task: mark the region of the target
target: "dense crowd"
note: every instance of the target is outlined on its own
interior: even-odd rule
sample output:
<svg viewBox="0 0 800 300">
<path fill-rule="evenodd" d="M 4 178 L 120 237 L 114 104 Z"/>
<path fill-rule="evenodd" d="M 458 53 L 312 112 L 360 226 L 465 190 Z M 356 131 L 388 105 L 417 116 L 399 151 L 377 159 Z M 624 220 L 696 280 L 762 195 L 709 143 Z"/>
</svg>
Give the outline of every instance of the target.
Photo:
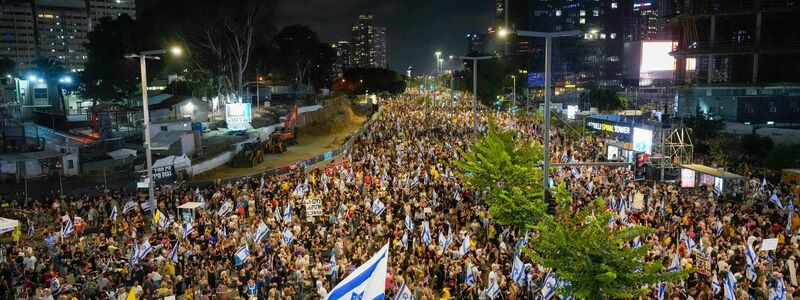
<svg viewBox="0 0 800 300">
<path fill-rule="evenodd" d="M 498 282 L 502 299 L 534 299 L 541 296 L 547 270 L 523 256 L 525 275 L 520 284 L 510 279 L 513 255 L 521 241 L 530 238 L 494 222 L 476 192 L 463 187 L 452 164 L 475 136 L 469 107 L 432 107 L 405 96 L 385 103 L 379 116 L 344 156 L 318 167 L 298 168 L 287 176 L 224 180 L 205 186 L 177 186 L 158 190 L 157 216 L 141 207 L 146 195 L 117 191 L 101 197 L 84 196 L 19 203 L 18 207 L 32 212 L 9 244 L 2 244 L 0 298 L 12 299 L 16 293 L 26 293 L 33 299 L 126 299 L 131 292 L 139 298 L 152 299 L 174 296 L 178 299 L 322 299 L 341 280 L 388 242 L 390 246 L 389 274 L 386 280 L 387 297 L 393 297 L 405 283 L 416 299 L 486 299 L 495 296 L 485 293 L 490 282 Z M 555 183 L 566 183 L 577 209 L 595 197 L 606 197 L 609 209 L 618 216 L 607 226 L 648 225 L 656 232 L 640 241 L 652 247 L 645 260 L 662 262 L 665 270 L 673 268 L 677 256 L 680 269 L 708 266 L 685 281 L 667 284 L 664 294 L 668 299 L 720 299 L 712 285 L 715 274 L 721 283 L 729 271 L 737 275 L 736 299 L 767 299 L 776 279 L 785 282 L 786 292 L 800 297 L 794 273 L 798 251 L 796 235 L 800 221 L 790 208 L 779 209 L 767 200 L 775 188 L 756 179 L 747 183 L 748 200 L 736 203 L 716 200 L 710 190 L 700 188 L 688 190 L 673 185 L 636 182 L 627 168 L 592 167 L 553 171 Z M 572 139 L 556 128 L 552 129 L 552 161 L 600 161 L 606 141 L 602 138 Z M 500 127 L 517 129 L 522 140 L 543 142 L 541 124 L 531 119 L 519 119 L 504 113 L 495 113 Z M 745 279 L 745 256 L 748 243 L 759 257 L 753 268 L 755 280 Z M 305 200 L 320 199 L 323 215 L 308 216 Z M 205 205 L 186 215 L 177 213 L 179 204 L 201 201 Z M 764 239 L 778 238 L 777 251 L 758 251 Z M 656 287 L 643 298 L 657 298 Z M 485 130 L 485 118 L 480 119 L 479 131 Z"/>
</svg>

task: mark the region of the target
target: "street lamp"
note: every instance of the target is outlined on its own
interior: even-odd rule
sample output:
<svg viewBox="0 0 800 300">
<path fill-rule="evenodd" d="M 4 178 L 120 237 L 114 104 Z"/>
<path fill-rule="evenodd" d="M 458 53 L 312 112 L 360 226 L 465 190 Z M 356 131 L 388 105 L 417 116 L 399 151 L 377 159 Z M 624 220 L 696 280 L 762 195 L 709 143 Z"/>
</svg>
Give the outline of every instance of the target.
<svg viewBox="0 0 800 300">
<path fill-rule="evenodd" d="M 146 59 L 160 60 L 159 55 L 166 54 L 168 51 L 162 48 L 158 50 L 143 51 L 138 54 L 130 54 L 123 56 L 126 58 L 139 58 L 140 62 L 140 70 L 142 97 L 143 119 L 143 125 L 144 143 L 146 154 L 146 158 L 148 194 L 150 198 L 151 206 L 151 211 L 155 220 L 155 214 L 157 206 L 157 201 L 154 194 L 154 186 L 152 170 L 152 164 L 151 145 L 149 129 L 150 122 L 149 117 L 149 111 L 147 90 L 146 69 Z M 173 55 L 177 56 L 182 53 L 182 49 L 179 47 L 172 47 L 169 51 Z M 155 227 L 155 221 L 153 226 Z"/>
<path fill-rule="evenodd" d="M 495 58 L 492 56 L 484 56 L 476 57 L 464 56 L 459 57 L 465 60 L 473 60 L 473 130 L 474 130 L 473 134 L 477 136 L 477 106 L 478 108 L 477 101 L 477 60 L 483 60 Z"/>
<path fill-rule="evenodd" d="M 550 107 L 552 88 L 551 84 L 552 78 L 551 70 L 552 60 L 552 39 L 554 38 L 575 36 L 583 33 L 577 30 L 556 32 L 540 32 L 517 30 L 516 34 L 520 36 L 529 37 L 541 37 L 546 39 L 545 48 L 545 81 L 544 86 L 545 98 L 544 121 L 544 157 L 543 166 L 544 182 L 543 182 L 545 191 L 549 189 L 549 168 L 550 152 L 549 148 L 550 138 Z"/>
<path fill-rule="evenodd" d="M 512 81 L 513 79 L 512 94 L 512 105 L 516 106 L 516 77 L 515 75 L 511 75 Z"/>
</svg>

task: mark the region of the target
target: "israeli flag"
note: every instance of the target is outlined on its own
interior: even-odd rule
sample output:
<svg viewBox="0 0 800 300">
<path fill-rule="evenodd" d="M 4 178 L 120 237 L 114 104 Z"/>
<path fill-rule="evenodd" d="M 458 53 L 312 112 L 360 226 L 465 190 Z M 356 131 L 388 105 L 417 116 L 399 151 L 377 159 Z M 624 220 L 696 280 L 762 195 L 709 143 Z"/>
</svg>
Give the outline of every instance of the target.
<svg viewBox="0 0 800 300">
<path fill-rule="evenodd" d="M 151 210 L 153 205 L 152 204 L 152 200 L 148 199 L 140 204 L 142 211 L 149 211 Z"/>
<path fill-rule="evenodd" d="M 180 240 L 178 240 L 174 245 L 174 246 L 170 253 L 169 257 L 170 261 L 174 264 L 177 264 L 179 260 L 179 255 L 178 255 L 180 243 Z"/>
<path fill-rule="evenodd" d="M 638 236 L 633 240 L 633 248 L 636 249 L 640 248 L 642 245 L 641 238 L 642 237 Z"/>
<path fill-rule="evenodd" d="M 75 231 L 75 228 L 74 227 L 71 219 L 68 219 L 61 231 L 62 237 L 63 238 L 67 237 L 68 236 Z"/>
<path fill-rule="evenodd" d="M 183 238 L 187 238 L 190 234 L 194 232 L 194 228 L 191 223 L 186 223 L 184 226 L 183 234 Z"/>
<path fill-rule="evenodd" d="M 205 203 L 204 197 L 203 196 L 199 189 L 199 187 L 197 187 L 195 193 L 195 197 L 197 202 L 204 203 Z M 263 187 L 264 182 L 262 177 L 261 183 L 262 185 L 262 189 Z"/>
<path fill-rule="evenodd" d="M 123 214 L 127 214 L 131 211 L 136 208 L 137 204 L 135 201 L 131 200 L 130 199 L 123 207 Z"/>
<path fill-rule="evenodd" d="M 414 299 L 413 295 L 410 290 L 404 282 L 401 288 L 398 293 L 395 297 L 394 300 L 412 300 Z"/>
<path fill-rule="evenodd" d="M 247 247 L 248 246 L 243 246 L 235 253 L 234 257 L 235 261 L 235 266 L 239 266 L 243 264 L 249 259 L 250 255 L 250 253 Z"/>
<path fill-rule="evenodd" d="M 141 261 L 145 258 L 148 253 L 152 250 L 152 246 L 150 245 L 149 240 L 146 239 L 140 246 L 137 255 L 137 260 Z"/>
<path fill-rule="evenodd" d="M 514 283 L 521 286 L 523 281 L 524 275 L 524 265 L 519 257 L 520 256 L 515 255 L 514 257 L 512 269 L 511 274 L 511 279 L 512 279 Z"/>
<path fill-rule="evenodd" d="M 57 277 L 53 277 L 50 281 L 50 289 L 53 295 L 56 295 L 60 293 L 60 288 L 61 290 L 60 283 Z"/>
<path fill-rule="evenodd" d="M 690 254 L 691 254 L 694 249 L 696 248 L 696 244 L 691 237 L 688 237 L 682 229 L 681 235 L 683 236 L 680 238 L 684 239 L 685 237 L 685 242 L 687 246 L 687 248 Z"/>
<path fill-rule="evenodd" d="M 292 232 L 287 228 L 285 227 L 282 233 L 282 240 L 285 245 L 289 245 L 293 240 L 294 236 Z"/>
<path fill-rule="evenodd" d="M 355 270 L 332 289 L 324 300 L 352 300 L 354 299 L 363 300 L 384 299 L 385 285 L 387 273 L 389 249 L 388 243 L 381 249 L 375 255 Z"/>
<path fill-rule="evenodd" d="M 101 274 L 105 274 L 107 272 L 108 268 L 112 266 L 113 262 L 112 258 L 110 256 L 107 261 L 104 265 L 103 270 L 102 268 Z"/>
<path fill-rule="evenodd" d="M 373 201 L 372 206 L 372 211 L 376 216 L 380 216 L 385 210 L 386 208 L 384 204 L 377 198 Z"/>
<path fill-rule="evenodd" d="M 223 239 L 227 239 L 228 237 L 227 229 L 227 225 L 223 223 L 222 232 Z"/>
<path fill-rule="evenodd" d="M 668 270 L 669 272 L 676 271 L 680 271 L 681 269 L 680 260 L 676 252 L 673 257 L 672 261 Z"/>
<path fill-rule="evenodd" d="M 528 244 L 528 237 L 526 233 L 523 237 L 524 238 L 519 239 L 516 244 L 515 247 L 517 250 L 518 251 L 523 247 L 527 246 Z"/>
<path fill-rule="evenodd" d="M 432 240 L 429 225 L 430 224 L 426 221 L 427 222 L 423 222 L 423 228 L 421 237 L 423 244 L 424 242 L 427 246 L 428 245 L 430 244 Z"/>
<path fill-rule="evenodd" d="M 736 300 L 736 298 L 734 292 L 737 285 L 736 280 L 733 274 L 729 270 L 724 281 L 725 284 L 724 289 L 724 300 Z"/>
<path fill-rule="evenodd" d="M 135 241 L 130 252 L 129 263 L 129 269 L 130 271 L 137 262 L 139 247 L 137 243 Z"/>
<path fill-rule="evenodd" d="M 712 278 L 712 291 L 714 295 L 718 295 L 721 290 L 721 286 L 716 273 L 715 271 L 714 274 Z"/>
<path fill-rule="evenodd" d="M 402 246 L 406 249 L 408 249 L 408 234 L 409 233 L 405 232 L 401 240 Z"/>
<path fill-rule="evenodd" d="M 575 168 L 573 166 L 572 171 L 572 175 L 577 179 L 579 179 L 581 177 L 581 173 Z"/>
<path fill-rule="evenodd" d="M 413 222 L 411 216 L 407 214 L 405 217 L 405 224 L 406 228 L 410 231 L 413 231 Z"/>
<path fill-rule="evenodd" d="M 278 206 L 276 206 L 273 212 L 274 217 L 276 222 L 280 222 L 282 219 L 282 215 L 280 211 L 280 207 Z"/>
<path fill-rule="evenodd" d="M 542 297 L 543 295 L 543 300 L 548 300 L 552 298 L 555 294 L 555 290 L 557 287 L 558 281 L 555 275 L 555 271 L 554 273 L 552 269 L 546 274 L 541 291 Z"/>
<path fill-rule="evenodd" d="M 441 253 L 445 253 L 445 248 L 447 243 L 447 239 L 444 235 L 442 231 L 440 231 L 438 235 L 438 246 L 440 247 L 441 251 Z"/>
<path fill-rule="evenodd" d="M 702 254 L 700 255 L 705 255 L 705 252 L 706 248 L 704 244 L 702 237 L 698 240 L 700 241 L 699 248 L 699 252 Z"/>
<path fill-rule="evenodd" d="M 783 278 L 780 279 L 774 278 L 774 283 L 772 287 L 770 288 L 769 297 L 770 300 L 785 300 L 786 298 L 785 296 L 787 292 Z"/>
<path fill-rule="evenodd" d="M 757 274 L 753 266 L 758 263 L 758 258 L 752 248 L 750 244 L 746 244 L 746 278 L 752 282 L 756 282 Z"/>
<path fill-rule="evenodd" d="M 783 209 L 783 206 L 777 194 L 773 192 L 769 200 L 776 205 L 779 209 Z"/>
<path fill-rule="evenodd" d="M 331 254 L 330 263 L 330 273 L 328 273 L 332 276 L 335 276 L 337 273 L 337 264 L 335 256 L 335 252 Z"/>
<path fill-rule="evenodd" d="M 455 200 L 460 202 L 462 199 L 461 193 L 457 190 L 454 193 L 454 198 Z"/>
<path fill-rule="evenodd" d="M 465 283 L 470 286 L 474 286 L 475 284 L 475 277 L 473 272 L 471 263 L 468 263 L 467 266 L 466 274 L 465 279 Z"/>
<path fill-rule="evenodd" d="M 718 223 L 717 225 L 716 232 L 716 236 L 717 236 L 721 235 L 722 232 L 724 227 L 721 223 Z"/>
<path fill-rule="evenodd" d="M 288 202 L 285 208 L 284 209 L 283 215 L 283 219 L 285 223 L 289 223 L 291 222 L 292 214 L 292 210 Z"/>
<path fill-rule="evenodd" d="M 500 287 L 498 283 L 496 278 L 492 278 L 489 284 L 489 285 L 485 291 L 486 294 L 489 298 L 494 299 L 499 295 L 500 291 Z"/>
<path fill-rule="evenodd" d="M 261 220 L 257 228 L 256 234 L 254 238 L 254 241 L 256 244 L 269 233 L 269 229 L 266 224 L 262 221 Z"/>
<path fill-rule="evenodd" d="M 593 192 L 593 188 L 594 186 L 593 181 L 590 181 L 588 188 L 588 192 L 591 193 Z"/>
<path fill-rule="evenodd" d="M 232 203 L 231 202 L 226 200 L 223 204 L 219 209 L 217 213 L 217 216 L 222 217 L 226 216 L 228 214 L 232 211 L 233 207 Z"/>
<path fill-rule="evenodd" d="M 661 282 L 660 282 L 656 285 L 657 289 L 657 296 L 659 300 L 663 300 L 664 298 L 665 291 L 666 287 L 665 283 Z"/>
<path fill-rule="evenodd" d="M 110 216 L 110 220 L 115 221 L 118 215 L 118 211 L 116 206 L 113 206 Z"/>
<path fill-rule="evenodd" d="M 460 256 L 462 256 L 462 257 L 468 253 L 470 251 L 471 247 L 470 238 L 468 234 L 466 234 L 462 242 L 462 244 L 459 250 L 460 250 Z"/>
</svg>

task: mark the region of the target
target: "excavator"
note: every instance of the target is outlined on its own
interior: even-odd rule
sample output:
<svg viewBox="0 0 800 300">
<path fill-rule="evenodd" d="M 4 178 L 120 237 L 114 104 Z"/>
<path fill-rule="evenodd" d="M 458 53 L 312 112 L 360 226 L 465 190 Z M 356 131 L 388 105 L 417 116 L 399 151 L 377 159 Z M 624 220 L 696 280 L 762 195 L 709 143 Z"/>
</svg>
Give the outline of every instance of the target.
<svg viewBox="0 0 800 300">
<path fill-rule="evenodd" d="M 298 116 L 298 106 L 295 104 L 290 112 L 285 119 L 282 127 L 275 130 L 263 144 L 264 153 L 282 153 L 286 151 L 287 146 L 289 146 L 297 144 L 297 138 L 298 130 L 297 126 Z"/>
</svg>

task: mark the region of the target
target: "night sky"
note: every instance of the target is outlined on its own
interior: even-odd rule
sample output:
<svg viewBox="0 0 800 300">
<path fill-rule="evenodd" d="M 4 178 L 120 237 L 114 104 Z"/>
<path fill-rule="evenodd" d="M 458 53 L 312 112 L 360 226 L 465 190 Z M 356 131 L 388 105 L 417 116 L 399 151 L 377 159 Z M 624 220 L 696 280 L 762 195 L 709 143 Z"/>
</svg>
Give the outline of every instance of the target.
<svg viewBox="0 0 800 300">
<path fill-rule="evenodd" d="M 298 23 L 307 25 L 319 35 L 321 41 L 330 42 L 341 40 L 350 41 L 351 28 L 356 22 L 359 14 L 374 14 L 374 25 L 387 27 L 388 62 L 390 69 L 403 73 L 409 65 L 414 66 L 414 73 L 431 72 L 435 65 L 435 50 L 441 50 L 446 59 L 448 54 L 465 55 L 467 45 L 466 34 L 470 32 L 484 32 L 493 23 L 493 1 L 489 0 L 283 0 L 279 5 L 276 17 L 277 28 Z"/>
</svg>

